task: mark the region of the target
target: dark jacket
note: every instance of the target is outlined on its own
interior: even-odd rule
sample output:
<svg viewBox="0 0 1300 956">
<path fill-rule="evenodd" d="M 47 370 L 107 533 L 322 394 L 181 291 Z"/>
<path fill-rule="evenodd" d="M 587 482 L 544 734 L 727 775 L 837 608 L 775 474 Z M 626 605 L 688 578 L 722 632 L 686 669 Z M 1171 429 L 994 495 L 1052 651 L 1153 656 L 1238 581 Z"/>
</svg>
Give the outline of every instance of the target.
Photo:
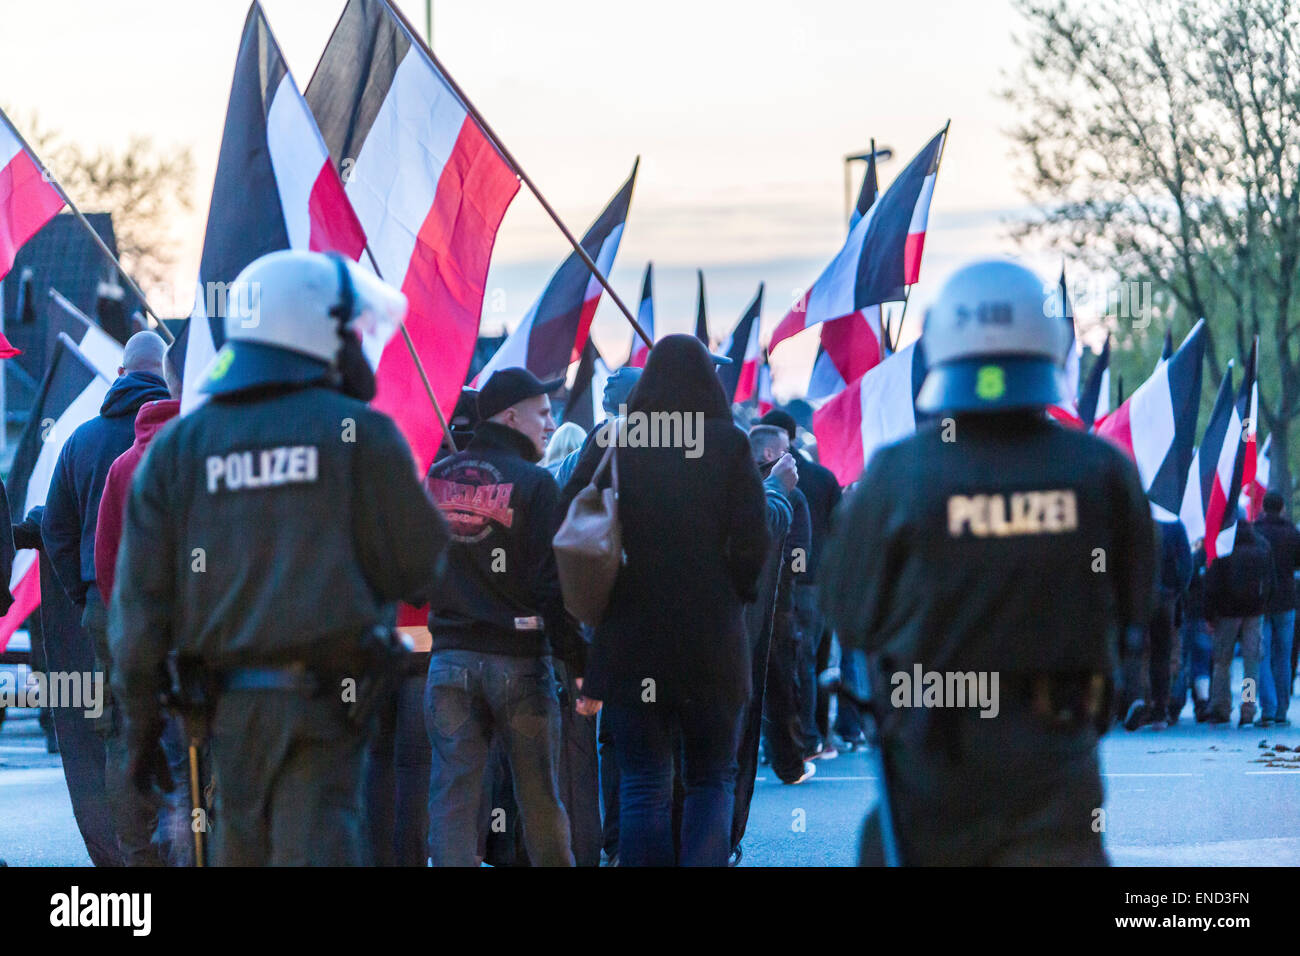
<svg viewBox="0 0 1300 956">
<path fill-rule="evenodd" d="M 798 473 L 797 489 L 806 497 L 809 510 L 811 542 L 808 558 L 807 570 L 796 579 L 798 584 L 809 585 L 816 583 L 816 575 L 825 541 L 830 532 L 832 516 L 841 499 L 842 493 L 838 481 L 828 468 L 805 457 L 803 453 L 797 451 L 793 453 Z"/>
<path fill-rule="evenodd" d="M 763 483 L 766 505 L 766 523 L 770 541 L 756 587 L 756 599 L 744 605 L 743 616 L 751 654 L 763 653 L 771 634 L 778 586 L 786 555 L 786 539 L 793 520 L 793 508 L 779 481 L 769 476 Z M 755 662 L 760 671 L 765 669 L 766 655 L 761 662 Z"/>
<path fill-rule="evenodd" d="M 199 659 L 215 673 L 237 668 L 301 666 L 324 675 L 358 674 L 365 665 L 362 640 L 376 627 L 390 621 L 394 602 L 423 603 L 433 588 L 447 540 L 447 528 L 418 482 L 411 450 L 390 417 L 327 387 L 310 386 L 211 401 L 168 424 L 153 440 L 136 473 L 128 499 L 114 591 L 108 605 L 113 694 L 136 727 L 156 716 L 160 668 L 171 650 Z"/>
<path fill-rule="evenodd" d="M 789 495 L 792 512 L 792 521 L 784 541 L 781 567 L 775 606 L 780 610 L 792 612 L 794 607 L 794 588 L 797 583 L 804 583 L 804 577 L 811 572 L 811 554 L 813 550 L 809 502 L 801 490 L 796 486 Z"/>
<path fill-rule="evenodd" d="M 618 447 L 620 479 L 619 511 L 626 562 L 617 578 L 606 617 L 595 630 L 584 694 L 627 706 L 641 702 L 650 686 L 658 702 L 708 698 L 740 707 L 751 693 L 750 655 L 742 619 L 742 605 L 756 598 L 756 585 L 768 548 L 764 492 L 746 435 L 727 418 L 705 418 L 699 457 L 690 459 L 680 447 Z M 589 483 L 605 450 L 596 442 L 588 445 L 561 498 L 561 515 L 578 492 Z M 608 468 L 600 483 L 608 485 Z"/>
<path fill-rule="evenodd" d="M 1261 536 L 1254 533 L 1253 526 L 1239 520 L 1232 552 L 1216 558 L 1208 567 L 1205 577 L 1205 588 L 1207 615 L 1209 619 L 1254 617 L 1264 613 L 1272 594 L 1273 582 L 1273 564 L 1268 542 Z"/>
<path fill-rule="evenodd" d="M 1161 599 L 1167 602 L 1176 601 L 1187 588 L 1192 574 L 1192 556 L 1185 528 L 1180 521 L 1164 522 L 1158 520 L 1155 524 L 1158 533 L 1159 547 L 1158 587 Z"/>
<path fill-rule="evenodd" d="M 1205 548 L 1201 546 L 1194 553 L 1192 557 L 1192 572 L 1186 593 L 1186 597 L 1183 612 L 1183 619 L 1191 621 L 1203 621 L 1207 619 L 1205 594 L 1206 556 Z"/>
<path fill-rule="evenodd" d="M 1266 610 L 1270 614 L 1288 611 L 1296 608 L 1296 594 L 1294 572 L 1300 568 L 1300 533 L 1293 524 L 1280 515 L 1270 515 L 1265 513 L 1258 518 L 1254 525 L 1255 531 L 1269 543 L 1274 573 L 1273 591 Z"/>
<path fill-rule="evenodd" d="M 480 423 L 467 449 L 433 464 L 425 481 L 426 489 L 452 529 L 446 579 L 431 600 L 429 620 L 433 649 L 460 649 L 524 657 L 542 657 L 553 652 L 567 663 L 576 677 L 584 673 L 586 648 L 574 620 L 565 612 L 551 540 L 561 519 L 557 515 L 558 487 L 548 471 L 529 460 L 535 454 L 527 437 L 512 429 L 491 421 Z"/>
<path fill-rule="evenodd" d="M 1146 498 L 1134 464 L 1108 442 L 1031 415 L 962 415 L 958 420 L 959 442 L 946 442 L 936 423 L 920 427 L 915 435 L 877 451 L 857 487 L 842 506 L 822 562 L 819 586 L 823 608 L 845 647 L 861 647 L 905 671 L 917 663 L 935 671 L 998 671 L 1001 675 L 1079 672 L 1110 673 L 1122 629 L 1147 624 L 1155 577 L 1155 535 Z M 1105 574 L 1095 570 L 1104 555 Z"/>
<path fill-rule="evenodd" d="M 42 535 L 47 554 L 63 587 L 75 604 L 85 604 L 87 590 L 95 583 L 94 540 L 101 494 L 110 466 L 134 441 L 134 419 L 139 408 L 146 402 L 170 398 L 162 377 L 143 372 L 129 372 L 119 377 L 109 389 L 102 403 L 99 416 L 80 425 L 67 440 L 57 460 L 47 496 L 42 523 Z"/>
</svg>

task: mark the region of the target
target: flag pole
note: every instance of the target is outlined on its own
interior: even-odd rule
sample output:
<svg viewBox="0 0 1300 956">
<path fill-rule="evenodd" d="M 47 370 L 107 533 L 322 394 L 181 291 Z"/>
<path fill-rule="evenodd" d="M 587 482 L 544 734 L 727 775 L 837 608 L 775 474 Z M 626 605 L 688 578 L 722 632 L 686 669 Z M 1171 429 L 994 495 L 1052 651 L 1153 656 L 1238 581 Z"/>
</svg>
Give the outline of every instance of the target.
<svg viewBox="0 0 1300 956">
<path fill-rule="evenodd" d="M 937 183 L 938 172 L 940 168 L 944 152 L 946 148 L 948 133 L 951 123 L 951 118 L 945 124 L 943 131 L 943 138 L 935 166 L 935 177 Z M 905 291 L 904 303 L 898 326 L 898 335 L 893 337 L 896 344 L 901 335 L 906 314 L 908 298 L 909 298 L 911 286 L 908 286 Z"/>
<path fill-rule="evenodd" d="M 37 155 L 7 116 L 0 109 L 0 117 L 18 140 L 23 149 L 38 162 L 46 179 L 59 195 L 68 208 L 86 230 L 100 250 L 112 263 L 129 288 L 137 297 L 146 311 L 153 319 L 162 336 L 170 343 L 174 342 L 174 337 L 151 307 L 143 292 L 127 272 L 96 230 L 91 225 L 57 180 Z"/>
<path fill-rule="evenodd" d="M 526 185 L 592 273 L 620 310 L 647 347 L 653 347 L 653 342 L 592 259 L 514 157 L 427 44 L 392 0 L 385 0 L 386 6 L 403 25 L 408 35 L 415 40 L 468 112 L 478 124 L 498 151 L 511 167 L 518 179 Z M 639 163 L 639 155 L 633 168 L 633 177 Z"/>
<path fill-rule="evenodd" d="M 451 454 L 456 454 L 456 449 L 449 425 L 441 409 L 423 364 L 404 321 L 399 324 L 403 337 L 436 415 L 442 430 L 444 441 Z M 382 272 L 367 240 L 365 250 L 375 274 L 382 280 Z"/>
</svg>

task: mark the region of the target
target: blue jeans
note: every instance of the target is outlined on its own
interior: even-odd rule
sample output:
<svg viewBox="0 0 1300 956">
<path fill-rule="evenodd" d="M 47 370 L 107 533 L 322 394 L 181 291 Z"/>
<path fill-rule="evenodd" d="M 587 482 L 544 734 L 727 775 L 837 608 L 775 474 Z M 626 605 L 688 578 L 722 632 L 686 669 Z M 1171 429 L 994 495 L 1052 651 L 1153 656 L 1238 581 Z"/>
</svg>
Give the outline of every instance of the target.
<svg viewBox="0 0 1300 956">
<path fill-rule="evenodd" d="M 1275 719 L 1285 719 L 1289 710 L 1292 685 L 1291 664 L 1291 652 L 1294 635 L 1295 609 L 1284 612 L 1264 615 L 1261 632 L 1259 694 L 1263 717 Z"/>
<path fill-rule="evenodd" d="M 507 832 L 515 825 L 491 808 L 484 814 L 484 778 L 494 737 L 500 739 L 509 762 L 515 797 L 529 859 L 534 866 L 573 866 L 569 822 L 559 796 L 557 771 L 560 733 L 557 687 L 549 658 L 515 657 L 462 650 L 433 651 L 425 691 L 425 718 L 432 749 L 429 801 L 430 856 L 434 866 L 479 866 L 479 826 L 483 818 Z"/>
<path fill-rule="evenodd" d="M 729 858 L 742 707 L 725 705 L 710 701 L 688 701 L 678 704 L 652 703 L 628 705 L 606 704 L 605 709 L 613 734 L 620 775 L 620 866 L 672 866 L 675 862 L 672 817 L 674 730 L 682 744 L 685 797 L 682 812 L 680 862 L 682 866 L 725 866 Z"/>
</svg>

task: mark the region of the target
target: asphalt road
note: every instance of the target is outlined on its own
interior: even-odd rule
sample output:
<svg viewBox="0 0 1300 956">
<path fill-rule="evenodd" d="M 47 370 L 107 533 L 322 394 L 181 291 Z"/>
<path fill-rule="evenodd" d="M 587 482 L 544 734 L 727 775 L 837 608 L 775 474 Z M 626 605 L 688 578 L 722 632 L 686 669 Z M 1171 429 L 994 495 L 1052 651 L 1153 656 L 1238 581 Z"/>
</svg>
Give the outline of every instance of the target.
<svg viewBox="0 0 1300 956">
<path fill-rule="evenodd" d="M 1290 714 L 1297 727 L 1268 730 L 1194 724 L 1187 709 L 1181 723 L 1167 730 L 1112 731 L 1102 743 L 1106 791 L 1106 845 L 1115 865 L 1172 866 L 1237 865 L 1300 865 L 1300 705 L 1297 701 Z M 785 787 L 761 769 L 744 848 L 743 866 L 840 866 L 854 863 L 859 825 L 875 797 L 877 782 L 866 754 L 849 754 L 818 762 L 818 774 L 803 784 Z M 35 717 L 20 712 L 0 727 L 0 856 L 13 865 L 90 865 L 74 823 L 59 759 L 47 754 Z M 1288 751 L 1270 749 L 1281 743 Z"/>
</svg>

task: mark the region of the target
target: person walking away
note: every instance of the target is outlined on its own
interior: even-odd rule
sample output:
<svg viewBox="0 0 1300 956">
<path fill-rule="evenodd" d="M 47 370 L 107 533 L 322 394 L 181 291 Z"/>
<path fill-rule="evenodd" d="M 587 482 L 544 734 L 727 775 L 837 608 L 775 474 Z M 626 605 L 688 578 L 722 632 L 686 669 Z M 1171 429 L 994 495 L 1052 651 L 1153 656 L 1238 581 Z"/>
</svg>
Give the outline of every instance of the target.
<svg viewBox="0 0 1300 956">
<path fill-rule="evenodd" d="M 1061 401 L 1068 330 L 1046 307 L 1055 287 L 1015 262 L 989 259 L 957 269 L 925 316 L 921 340 L 930 365 L 916 402 L 919 412 L 939 414 L 911 436 L 877 451 L 840 511 L 818 571 L 824 609 L 847 651 L 859 647 L 873 657 L 871 676 L 881 717 L 881 745 L 898 849 L 907 865 L 1105 865 L 1096 809 L 1104 806 L 1097 737 L 1109 718 L 1106 689 L 1121 627 L 1146 623 L 1155 574 L 1154 531 L 1136 467 L 1119 449 L 1095 436 L 1061 427 L 1043 414 L 1047 405 Z M 873 810 L 862 835 L 861 862 L 874 865 L 885 862 L 880 816 Z"/>
<path fill-rule="evenodd" d="M 1198 724 L 1208 720 L 1208 710 L 1212 647 L 1212 641 L 1206 617 L 1204 583 L 1206 556 L 1202 539 L 1197 539 L 1192 558 L 1192 572 L 1184 597 L 1180 629 L 1181 658 L 1175 675 L 1168 713 L 1168 724 L 1177 724 L 1190 692 L 1192 698 L 1194 719 Z"/>
<path fill-rule="evenodd" d="M 341 255 L 279 250 L 256 259 L 237 276 L 228 303 L 256 302 L 257 321 L 233 311 L 224 316 L 226 338 L 198 389 L 208 400 L 155 436 L 132 481 L 109 614 L 114 693 L 124 713 L 132 782 L 147 791 L 168 774 L 158 743 L 163 727 L 158 701 L 168 657 L 203 674 L 210 706 L 210 749 L 217 786 L 211 853 L 217 866 L 360 865 L 366 858 L 362 787 L 364 752 L 376 697 L 386 692 L 401 661 L 392 627 L 397 600 L 422 605 L 433 590 L 447 540 L 446 527 L 420 485 L 409 446 L 390 417 L 368 407 L 376 383 L 360 342 L 389 338 L 406 313 L 405 297 Z"/>
<path fill-rule="evenodd" d="M 1283 497 L 1277 490 L 1265 493 L 1262 513 L 1255 522 L 1255 532 L 1268 542 L 1272 559 L 1274 575 L 1272 592 L 1262 620 L 1260 650 L 1260 680 L 1261 726 L 1279 725 L 1290 726 L 1288 715 L 1293 681 L 1292 665 L 1296 596 L 1294 573 L 1300 566 L 1300 532 L 1283 514 Z"/>
<path fill-rule="evenodd" d="M 1125 662 L 1129 677 L 1126 681 L 1133 699 L 1126 713 L 1124 727 L 1132 732 L 1145 725 L 1165 730 L 1169 708 L 1170 686 L 1176 662 L 1181 659 L 1178 630 L 1181 598 L 1191 579 L 1191 553 L 1184 526 L 1177 520 L 1168 522 L 1155 521 L 1159 543 L 1159 566 L 1156 598 L 1141 654 L 1131 655 Z"/>
<path fill-rule="evenodd" d="M 1212 663 L 1209 723 L 1225 724 L 1231 720 L 1232 695 L 1230 673 L 1234 648 L 1240 640 L 1243 665 L 1243 683 L 1238 726 L 1252 726 L 1257 715 L 1261 619 L 1272 596 L 1274 571 L 1269 544 L 1239 512 L 1232 552 L 1210 562 L 1205 578 L 1207 614 L 1212 622 Z"/>
<path fill-rule="evenodd" d="M 743 606 L 757 597 L 756 586 L 769 546 L 762 484 L 745 433 L 735 426 L 710 354 L 693 335 L 670 335 L 656 343 L 628 403 L 626 441 L 617 448 L 620 487 L 619 511 L 625 560 L 614 586 L 606 614 L 595 630 L 584 693 L 605 703 L 620 772 L 620 866 L 673 866 L 672 803 L 674 733 L 681 739 L 684 792 L 681 827 L 680 864 L 725 866 L 729 858 L 741 716 L 752 691 L 751 662 L 742 616 Z M 605 449 L 593 442 L 584 452 L 566 489 L 562 505 L 592 479 Z M 657 436 L 676 435 L 677 441 L 649 441 L 652 428 Z M 608 468 L 600 483 L 608 486 Z"/>
<path fill-rule="evenodd" d="M 565 661 L 579 681 L 584 673 L 586 649 L 576 625 L 564 608 L 551 540 L 557 525 L 559 493 L 552 475 L 538 465 L 554 425 L 548 396 L 562 381 L 541 382 L 524 368 L 506 368 L 494 373 L 477 395 L 480 422 L 467 449 L 434 464 L 425 485 L 452 530 L 446 578 L 430 604 L 432 647 L 425 694 L 426 723 L 433 750 L 429 797 L 430 855 L 434 866 L 477 866 L 480 862 L 480 825 L 487 814 L 482 804 L 492 742 L 497 739 L 506 752 L 529 861 L 535 866 L 573 866 L 569 821 L 557 791 L 561 715 L 551 653 Z"/>
<path fill-rule="evenodd" d="M 163 370 L 165 343 L 155 332 L 143 331 L 131 336 L 124 349 L 122 364 L 102 403 L 99 416 L 81 424 L 65 442 L 55 466 L 42 519 L 42 540 L 63 589 L 80 611 L 82 624 L 93 643 L 96 670 L 104 674 L 105 687 L 112 687 L 112 670 L 108 651 L 106 602 L 95 576 L 95 535 L 100 499 L 110 466 L 133 444 L 135 414 L 146 403 L 170 398 Z M 96 729 L 103 735 L 105 747 L 105 783 L 113 822 L 127 865 L 161 865 L 163 861 L 153 841 L 160 805 L 155 796 L 137 794 L 127 778 L 128 753 L 121 717 L 110 692 Z"/>
</svg>

